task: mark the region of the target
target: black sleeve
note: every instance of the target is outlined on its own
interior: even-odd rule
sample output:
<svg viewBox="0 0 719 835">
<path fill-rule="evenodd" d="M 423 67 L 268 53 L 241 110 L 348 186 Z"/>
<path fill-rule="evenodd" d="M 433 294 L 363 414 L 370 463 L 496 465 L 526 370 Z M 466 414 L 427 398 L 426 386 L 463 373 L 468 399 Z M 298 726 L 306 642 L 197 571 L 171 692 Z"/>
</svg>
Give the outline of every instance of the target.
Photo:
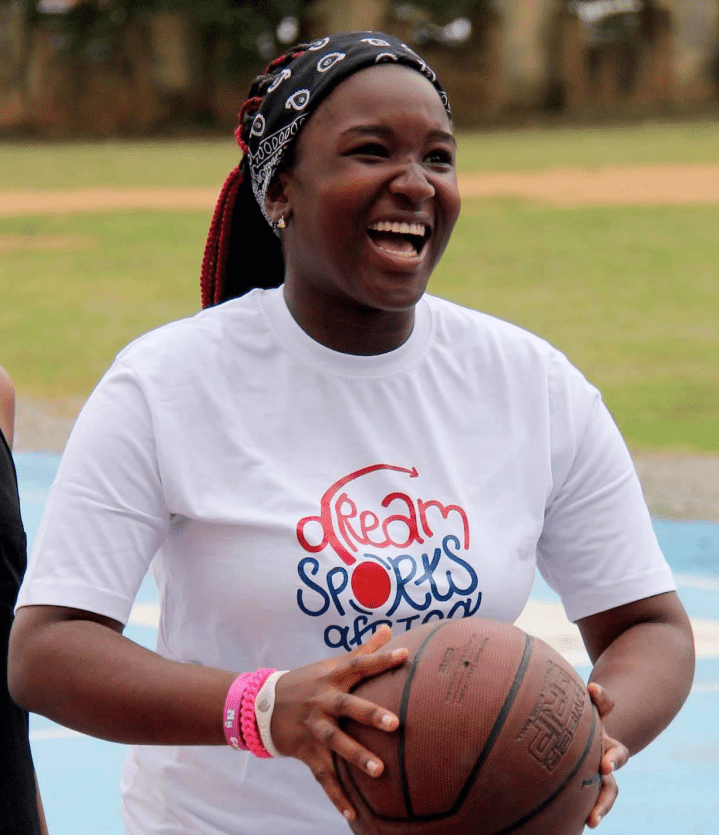
<svg viewBox="0 0 719 835">
<path fill-rule="evenodd" d="M 7 679 L 8 642 L 18 590 L 27 565 L 26 537 L 21 518 L 16 471 L 12 457 L 4 435 L 0 430 L 0 642 L 3 659 L 2 675 L 0 685 L 0 835 L 40 835 L 34 772 L 28 734 L 28 715 L 14 704 L 8 692 Z"/>
</svg>

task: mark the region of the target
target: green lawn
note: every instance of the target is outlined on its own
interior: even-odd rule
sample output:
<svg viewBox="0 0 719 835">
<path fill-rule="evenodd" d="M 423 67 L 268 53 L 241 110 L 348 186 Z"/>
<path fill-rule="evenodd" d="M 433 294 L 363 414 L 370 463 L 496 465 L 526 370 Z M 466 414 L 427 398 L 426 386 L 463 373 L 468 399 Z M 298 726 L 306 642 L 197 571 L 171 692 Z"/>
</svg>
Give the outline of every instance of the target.
<svg viewBox="0 0 719 835">
<path fill-rule="evenodd" d="M 574 209 L 538 208 L 515 201 L 474 201 L 466 201 L 453 241 L 434 278 L 432 289 L 441 295 L 512 321 L 540 334 L 564 351 L 600 390 L 633 448 L 680 448 L 719 451 L 719 262 L 717 244 L 719 207 L 657 208 L 638 207 Z"/>
<path fill-rule="evenodd" d="M 205 213 L 148 211 L 0 219 L 0 236 L 52 236 L 69 242 L 67 248 L 5 249 L 0 257 L 0 286 L 4 298 L 13 300 L 0 308 L 0 332 L 2 336 L 2 364 L 8 369 L 18 389 L 36 397 L 69 398 L 85 397 L 120 348 L 136 336 L 167 321 L 194 313 L 199 307 L 199 269 L 209 220 Z"/>
<path fill-rule="evenodd" d="M 632 447 L 719 450 L 719 206 L 656 208 L 630 206 L 570 209 L 530 205 L 518 200 L 467 200 L 451 245 L 433 280 L 432 291 L 507 319 L 539 333 L 561 348 L 600 388 Z M 0 218 L 0 286 L 5 302 L 0 309 L 0 362 L 8 368 L 20 392 L 59 399 L 85 397 L 119 348 L 137 335 L 168 320 L 193 313 L 199 306 L 198 274 L 210 212 L 141 212 Z M 218 185 L 238 160 L 232 136 L 226 142 L 206 141 L 0 146 L 0 188 L 58 188 L 88 185 Z M 710 123 L 611 129 L 494 132 L 462 138 L 461 170 L 512 170 L 553 165 L 719 160 L 719 126 Z M 13 241 L 19 236 L 36 245 L 15 248 Z M 53 238 L 62 248 L 42 245 Z"/>
<path fill-rule="evenodd" d="M 75 188 L 86 186 L 211 186 L 222 183 L 226 175 L 239 161 L 240 153 L 232 135 L 225 138 L 207 139 L 154 140 L 131 142 L 0 144 L 0 189 Z M 648 123 L 610 128 L 567 126 L 554 129 L 506 130 L 458 134 L 459 164 L 463 171 L 510 171 L 569 165 L 594 167 L 609 164 L 712 162 L 719 160 L 719 124 L 719 119 L 685 123 Z"/>
<path fill-rule="evenodd" d="M 631 126 L 594 127 L 564 126 L 549 130 L 542 128 L 460 135 L 458 141 L 458 157 L 460 168 L 465 171 L 513 171 L 568 166 L 599 167 L 604 165 L 682 163 L 702 163 L 719 161 L 719 119 L 684 123 L 659 123 L 649 122 Z"/>
</svg>

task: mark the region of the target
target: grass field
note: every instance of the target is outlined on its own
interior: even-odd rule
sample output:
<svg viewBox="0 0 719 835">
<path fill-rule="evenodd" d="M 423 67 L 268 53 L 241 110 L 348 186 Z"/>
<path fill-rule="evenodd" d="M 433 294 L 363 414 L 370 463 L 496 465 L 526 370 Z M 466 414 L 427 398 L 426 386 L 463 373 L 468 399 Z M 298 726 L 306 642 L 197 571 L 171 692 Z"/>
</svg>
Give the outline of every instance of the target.
<svg viewBox="0 0 719 835">
<path fill-rule="evenodd" d="M 0 189 L 55 189 L 97 185 L 116 186 L 209 186 L 221 184 L 228 171 L 239 161 L 239 150 L 229 135 L 224 139 L 152 140 L 131 143 L 125 142 L 34 144 L 0 144 Z M 600 128 L 560 127 L 550 130 L 540 129 L 458 134 L 458 164 L 465 172 L 512 171 L 571 165 L 595 167 L 610 164 L 713 162 L 719 160 L 719 120 L 684 123 L 646 123 L 637 125 Z"/>
<path fill-rule="evenodd" d="M 430 287 L 436 292 L 525 326 L 555 343 L 599 386 L 632 447 L 717 451 L 719 444 L 719 206 L 676 208 L 628 206 L 569 209 L 531 205 L 520 200 L 468 199 L 451 245 Z M 192 314 L 199 306 L 198 272 L 210 212 L 131 212 L 0 218 L 0 285 L 5 303 L 0 308 L 0 362 L 8 368 L 20 392 L 47 399 L 84 398 L 122 344 L 171 318 Z M 230 137 L 226 140 L 47 145 L 0 145 L 0 189 L 59 188 L 90 186 L 219 186 L 239 155 Z M 596 129 L 520 130 L 461 136 L 461 171 L 505 171 L 569 165 L 719 162 L 719 122 Z"/>
</svg>

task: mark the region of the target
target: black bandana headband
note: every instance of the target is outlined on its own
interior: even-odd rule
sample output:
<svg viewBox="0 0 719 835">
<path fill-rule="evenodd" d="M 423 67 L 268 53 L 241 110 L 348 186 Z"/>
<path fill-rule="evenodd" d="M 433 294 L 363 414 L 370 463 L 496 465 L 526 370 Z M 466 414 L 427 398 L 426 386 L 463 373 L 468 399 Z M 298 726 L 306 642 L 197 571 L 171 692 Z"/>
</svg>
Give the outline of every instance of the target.
<svg viewBox="0 0 719 835">
<path fill-rule="evenodd" d="M 319 103 L 337 84 L 358 70 L 380 63 L 396 63 L 416 69 L 434 85 L 450 118 L 451 113 L 446 93 L 431 68 L 410 48 L 392 36 L 376 32 L 353 32 L 333 35 L 313 42 L 288 65 L 278 72 L 253 120 L 248 141 L 247 160 L 253 192 L 263 214 L 277 233 L 276 223 L 268 217 L 265 208 L 265 198 L 267 189 L 285 154 L 296 138 L 303 124 Z"/>
</svg>

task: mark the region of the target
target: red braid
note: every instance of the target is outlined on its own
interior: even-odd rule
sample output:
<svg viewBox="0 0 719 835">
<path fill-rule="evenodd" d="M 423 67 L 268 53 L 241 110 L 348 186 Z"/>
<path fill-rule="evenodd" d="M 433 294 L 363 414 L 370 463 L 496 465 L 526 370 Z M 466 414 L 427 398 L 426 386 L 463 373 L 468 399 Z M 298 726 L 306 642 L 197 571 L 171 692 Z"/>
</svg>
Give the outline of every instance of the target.
<svg viewBox="0 0 719 835">
<path fill-rule="evenodd" d="M 233 212 L 238 190 L 244 179 L 239 166 L 231 171 L 222 188 L 212 219 L 205 247 L 201 270 L 201 295 L 203 308 L 217 304 L 222 300 L 225 280 L 225 272 Z"/>
<path fill-rule="evenodd" d="M 259 109 L 263 101 L 263 97 L 255 96 L 246 101 L 239 112 L 238 117 L 238 125 L 235 131 L 235 136 L 238 144 L 245 155 L 249 150 L 243 135 L 246 129 L 246 120 L 245 118 L 248 113 L 256 113 Z"/>
<path fill-rule="evenodd" d="M 279 56 L 271 61 L 268 65 L 265 70 L 266 75 L 270 74 L 273 70 L 283 68 L 293 60 L 306 52 L 306 44 L 298 44 L 286 53 Z"/>
<path fill-rule="evenodd" d="M 201 269 L 201 295 L 203 308 L 217 304 L 226 299 L 226 292 L 232 296 L 236 288 L 226 288 L 227 266 L 231 240 L 233 215 L 239 189 L 243 182 L 245 165 L 242 163 L 229 174 L 222 188 L 212 219 L 206 243 Z M 261 107 L 266 91 L 273 81 L 276 71 L 283 68 L 306 50 L 306 45 L 300 44 L 271 62 L 263 75 L 256 78 L 250 89 L 250 95 L 240 110 L 235 137 L 244 154 L 248 153 L 247 143 L 254 115 Z M 277 267 L 279 278 L 273 279 L 278 283 L 267 286 L 277 286 L 281 281 L 283 267 L 281 255 L 278 255 Z M 261 219 L 263 233 L 267 230 L 273 249 L 278 245 L 273 234 Z"/>
</svg>

